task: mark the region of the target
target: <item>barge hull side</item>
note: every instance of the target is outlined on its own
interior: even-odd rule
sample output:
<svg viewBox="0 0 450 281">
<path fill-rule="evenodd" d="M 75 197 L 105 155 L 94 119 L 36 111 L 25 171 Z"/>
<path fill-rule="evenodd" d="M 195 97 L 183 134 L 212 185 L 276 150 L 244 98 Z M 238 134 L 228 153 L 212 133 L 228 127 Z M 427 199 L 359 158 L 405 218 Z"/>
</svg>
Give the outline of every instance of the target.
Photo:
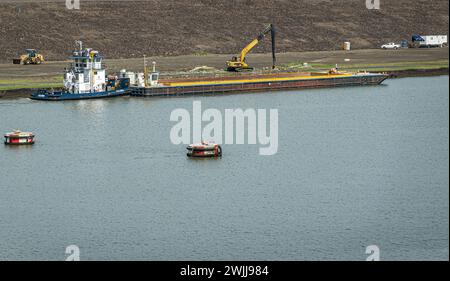
<svg viewBox="0 0 450 281">
<path fill-rule="evenodd" d="M 245 83 L 220 84 L 214 85 L 171 86 L 140 88 L 133 88 L 131 94 L 134 96 L 168 96 L 187 95 L 202 94 L 225 93 L 241 92 L 246 91 L 250 92 L 259 91 L 288 90 L 297 89 L 331 87 L 354 86 L 375 85 L 379 85 L 388 77 L 385 75 L 376 75 L 364 76 L 360 76 L 345 77 L 321 79 L 309 79 L 286 81 L 265 82 Z"/>
</svg>

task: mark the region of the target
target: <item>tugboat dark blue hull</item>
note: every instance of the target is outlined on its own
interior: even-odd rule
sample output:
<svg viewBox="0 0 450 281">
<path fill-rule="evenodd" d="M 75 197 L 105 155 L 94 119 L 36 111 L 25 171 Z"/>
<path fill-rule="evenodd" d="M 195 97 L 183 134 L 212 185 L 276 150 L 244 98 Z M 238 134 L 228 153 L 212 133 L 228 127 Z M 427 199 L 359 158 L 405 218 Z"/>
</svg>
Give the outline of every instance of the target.
<svg viewBox="0 0 450 281">
<path fill-rule="evenodd" d="M 68 92 L 63 91 L 55 92 L 50 92 L 45 90 L 41 90 L 32 94 L 29 99 L 38 100 L 51 101 L 74 100 L 92 99 L 105 98 L 117 97 L 121 96 L 125 96 L 129 94 L 129 89 L 120 89 L 118 90 L 114 90 L 101 92 L 97 92 L 85 93 L 75 94 Z"/>
</svg>

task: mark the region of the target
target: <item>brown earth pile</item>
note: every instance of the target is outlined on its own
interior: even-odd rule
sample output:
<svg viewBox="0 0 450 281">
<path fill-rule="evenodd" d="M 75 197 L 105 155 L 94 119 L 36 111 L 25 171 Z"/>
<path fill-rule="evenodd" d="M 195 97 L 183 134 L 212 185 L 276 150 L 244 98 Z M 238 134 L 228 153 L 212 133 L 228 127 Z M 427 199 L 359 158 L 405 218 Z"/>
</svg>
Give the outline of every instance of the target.
<svg viewBox="0 0 450 281">
<path fill-rule="evenodd" d="M 69 55 L 75 40 L 82 39 L 87 46 L 101 50 L 106 57 L 113 58 L 140 57 L 145 54 L 149 56 L 216 53 L 236 53 L 252 39 L 269 23 L 276 24 L 278 32 L 278 52 L 316 50 L 330 50 L 339 49 L 344 41 L 350 41 L 353 48 L 373 48 L 390 41 L 409 39 L 412 34 L 448 34 L 449 12 L 449 0 L 381 0 L 381 10 L 367 10 L 365 0 L 182 0 L 144 0 L 140 1 L 128 0 L 117 1 L 96 0 L 81 0 L 81 10 L 68 10 L 62 0 L 34 3 L 21 0 L 0 0 L 0 61 L 6 62 L 15 57 L 26 48 L 36 48 L 50 60 L 64 59 Z M 270 52 L 270 40 L 265 40 L 253 52 Z"/>
</svg>

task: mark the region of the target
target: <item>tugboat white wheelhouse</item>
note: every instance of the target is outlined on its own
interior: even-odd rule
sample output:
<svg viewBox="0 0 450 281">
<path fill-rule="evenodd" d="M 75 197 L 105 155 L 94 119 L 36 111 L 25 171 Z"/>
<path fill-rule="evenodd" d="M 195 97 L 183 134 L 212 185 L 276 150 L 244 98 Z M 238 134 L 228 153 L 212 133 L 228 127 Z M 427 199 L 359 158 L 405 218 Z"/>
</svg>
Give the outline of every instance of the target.
<svg viewBox="0 0 450 281">
<path fill-rule="evenodd" d="M 74 51 L 70 59 L 74 60 L 65 71 L 64 76 L 64 89 L 61 91 L 40 90 L 32 94 L 30 98 L 37 100 L 63 100 L 86 99 L 112 97 L 126 95 L 129 84 L 129 78 L 118 78 L 114 76 L 106 76 L 106 72 L 102 65 L 102 57 L 99 52 L 90 48 L 82 48 L 82 41 L 77 41 L 78 49 Z"/>
</svg>

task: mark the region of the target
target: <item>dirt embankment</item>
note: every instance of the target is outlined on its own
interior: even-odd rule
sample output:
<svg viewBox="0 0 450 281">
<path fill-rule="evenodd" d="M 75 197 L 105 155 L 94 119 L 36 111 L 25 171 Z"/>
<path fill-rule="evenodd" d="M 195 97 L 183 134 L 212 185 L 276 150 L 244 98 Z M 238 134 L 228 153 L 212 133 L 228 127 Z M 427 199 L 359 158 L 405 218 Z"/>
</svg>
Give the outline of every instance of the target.
<svg viewBox="0 0 450 281">
<path fill-rule="evenodd" d="M 381 1 L 381 10 L 367 10 L 365 0 L 199 0 L 192 1 L 180 0 L 143 0 L 109 1 L 105 0 L 81 1 L 81 10 L 68 10 L 63 1 L 55 1 L 32 3 L 16 0 L 2 0 L 0 7 L 0 61 L 9 62 L 26 48 L 36 48 L 51 60 L 61 60 L 69 56 L 75 40 L 83 40 L 85 45 L 101 50 L 107 58 L 126 58 L 141 57 L 145 54 L 151 56 L 160 56 L 218 54 L 231 54 L 236 53 L 260 32 L 266 23 L 273 23 L 278 27 L 277 42 L 279 52 L 301 52 L 311 50 L 338 50 L 344 41 L 350 41 L 354 49 L 378 47 L 382 43 L 407 39 L 413 34 L 448 34 L 449 12 L 448 0 L 409 0 Z M 269 40 L 265 40 L 252 52 L 270 52 Z"/>
<path fill-rule="evenodd" d="M 37 89 L 18 89 L 16 90 L 7 90 L 1 91 L 0 89 L 0 99 L 10 99 L 19 98 L 28 97 Z"/>
<path fill-rule="evenodd" d="M 392 71 L 388 71 L 390 79 L 391 78 L 400 78 L 409 77 L 428 76 L 449 75 L 449 68 L 440 68 L 438 69 L 420 69 L 406 70 Z"/>
</svg>

